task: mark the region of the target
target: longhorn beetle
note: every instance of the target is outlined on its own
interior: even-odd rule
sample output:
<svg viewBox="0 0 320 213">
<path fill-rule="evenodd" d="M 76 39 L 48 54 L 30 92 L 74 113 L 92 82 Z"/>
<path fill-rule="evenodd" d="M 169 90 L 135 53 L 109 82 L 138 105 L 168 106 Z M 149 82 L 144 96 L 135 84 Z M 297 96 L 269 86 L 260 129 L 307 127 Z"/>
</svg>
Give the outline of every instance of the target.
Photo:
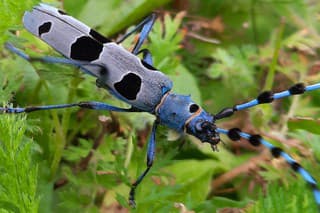
<svg viewBox="0 0 320 213">
<path fill-rule="evenodd" d="M 182 95 L 171 92 L 173 84 L 169 78 L 153 66 L 152 55 L 147 49 L 140 49 L 152 28 L 156 18 L 154 14 L 146 18 L 131 31 L 115 42 L 103 36 L 79 21 L 60 10 L 44 4 L 40 4 L 24 14 L 23 23 L 26 29 L 47 43 L 62 54 L 66 58 L 46 57 L 31 57 L 9 43 L 5 46 L 10 50 L 25 59 L 31 61 L 41 61 L 49 63 L 60 63 L 72 65 L 79 67 L 86 73 L 96 78 L 96 85 L 105 89 L 119 99 L 129 104 L 131 108 L 121 108 L 104 103 L 91 101 L 66 104 L 26 107 L 22 108 L 16 107 L 1 107 L 0 111 L 4 113 L 28 113 L 41 110 L 75 107 L 122 112 L 147 112 L 156 116 L 148 143 L 147 154 L 147 167 L 144 171 L 131 186 L 129 197 L 129 204 L 135 207 L 135 190 L 147 174 L 152 166 L 155 157 L 156 133 L 158 125 L 163 125 L 180 132 L 185 132 L 196 137 L 203 142 L 209 143 L 215 152 L 220 141 L 220 134 L 227 135 L 232 141 L 237 141 L 243 138 L 247 140 L 254 146 L 262 145 L 268 148 L 275 159 L 282 156 L 295 172 L 299 173 L 312 188 L 316 203 L 320 207 L 320 192 L 314 178 L 288 154 L 266 141 L 259 135 L 251 135 L 236 128 L 226 130 L 216 126 L 216 121 L 231 116 L 236 112 L 250 108 L 260 104 L 269 103 L 275 100 L 315 90 L 320 89 L 320 83 L 306 86 L 301 83 L 295 84 L 287 90 L 277 93 L 273 93 L 269 91 L 262 92 L 258 97 L 248 102 L 223 109 L 215 114 L 210 114 L 193 102 L 190 96 Z M 140 30 L 139 38 L 131 52 L 118 45 L 133 33 Z M 143 54 L 142 60 L 136 55 Z"/>
</svg>

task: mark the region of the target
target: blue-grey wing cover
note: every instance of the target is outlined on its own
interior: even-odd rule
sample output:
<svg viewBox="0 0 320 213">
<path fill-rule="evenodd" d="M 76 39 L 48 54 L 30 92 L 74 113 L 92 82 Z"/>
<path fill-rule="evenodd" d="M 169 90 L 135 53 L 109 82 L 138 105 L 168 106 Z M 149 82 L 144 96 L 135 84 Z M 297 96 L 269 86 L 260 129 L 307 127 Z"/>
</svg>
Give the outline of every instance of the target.
<svg viewBox="0 0 320 213">
<path fill-rule="evenodd" d="M 85 62 L 90 62 L 97 59 L 103 50 L 103 44 L 111 41 L 95 31 L 83 23 L 62 11 L 58 9 L 45 4 L 40 4 L 34 7 L 32 11 L 25 12 L 23 19 L 23 24 L 27 30 L 47 43 L 67 58 Z M 99 67 L 90 66 L 91 74 L 95 76 L 99 69 Z"/>
<path fill-rule="evenodd" d="M 145 111 L 152 112 L 160 101 L 165 93 L 171 90 L 172 86 L 172 81 L 165 75 L 151 66 L 148 65 L 139 58 L 129 52 L 121 46 L 114 43 L 106 43 L 104 49 L 104 50 L 100 56 L 99 63 L 101 63 L 107 68 L 106 75 L 101 74 L 98 79 L 100 83 L 106 85 L 115 96 L 137 108 L 141 109 Z"/>
<path fill-rule="evenodd" d="M 113 95 L 135 107 L 145 111 L 152 112 L 161 99 L 164 93 L 168 91 L 172 88 L 172 83 L 170 79 L 162 73 L 147 65 L 139 58 L 129 52 L 121 46 L 106 38 L 83 23 L 56 8 L 44 4 L 40 4 L 32 9 L 32 11 L 26 12 L 23 18 L 23 22 L 26 29 L 36 36 L 40 38 L 66 57 L 78 61 L 87 62 L 93 65 L 100 65 L 98 66 L 82 66 L 86 71 L 98 78 L 99 85 L 108 89 Z"/>
</svg>

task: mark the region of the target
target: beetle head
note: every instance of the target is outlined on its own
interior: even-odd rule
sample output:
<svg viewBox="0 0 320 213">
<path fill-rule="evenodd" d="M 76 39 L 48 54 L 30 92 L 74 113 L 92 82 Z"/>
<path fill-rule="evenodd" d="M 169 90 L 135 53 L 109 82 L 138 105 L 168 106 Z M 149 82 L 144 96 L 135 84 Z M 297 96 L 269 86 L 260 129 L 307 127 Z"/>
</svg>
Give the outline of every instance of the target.
<svg viewBox="0 0 320 213">
<path fill-rule="evenodd" d="M 202 142 L 206 142 L 209 143 L 214 151 L 217 151 L 217 145 L 220 141 L 220 137 L 218 131 L 217 133 L 216 128 L 214 116 L 208 113 L 203 110 L 201 110 L 201 112 L 191 118 L 191 120 L 185 125 L 186 131 L 187 133 L 192 135 L 196 137 L 202 141 Z"/>
</svg>

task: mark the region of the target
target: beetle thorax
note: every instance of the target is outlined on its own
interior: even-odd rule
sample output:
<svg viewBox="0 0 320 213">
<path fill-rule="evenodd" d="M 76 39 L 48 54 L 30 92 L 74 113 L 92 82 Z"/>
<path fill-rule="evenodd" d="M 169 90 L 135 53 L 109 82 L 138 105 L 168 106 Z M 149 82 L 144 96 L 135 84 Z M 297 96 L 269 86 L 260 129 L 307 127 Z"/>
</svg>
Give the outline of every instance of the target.
<svg viewBox="0 0 320 213">
<path fill-rule="evenodd" d="M 214 117 L 210 114 L 205 111 L 200 107 L 192 101 L 190 96 L 180 95 L 172 93 L 167 93 L 163 98 L 156 108 L 155 113 L 159 120 L 161 124 L 167 126 L 180 132 L 185 132 L 194 136 L 201 140 L 203 142 L 207 142 L 214 146 L 219 143 L 220 139 L 219 135 L 216 131 L 216 127 Z"/>
</svg>

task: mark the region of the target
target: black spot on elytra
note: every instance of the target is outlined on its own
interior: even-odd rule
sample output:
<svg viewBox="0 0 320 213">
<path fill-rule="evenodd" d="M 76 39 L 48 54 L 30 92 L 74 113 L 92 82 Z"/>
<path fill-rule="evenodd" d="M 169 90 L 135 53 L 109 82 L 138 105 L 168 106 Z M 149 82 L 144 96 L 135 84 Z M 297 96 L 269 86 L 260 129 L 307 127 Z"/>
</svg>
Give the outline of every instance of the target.
<svg viewBox="0 0 320 213">
<path fill-rule="evenodd" d="M 89 33 L 93 38 L 102 43 L 107 43 L 112 41 L 110 40 L 99 33 L 92 29 L 91 29 Z"/>
<path fill-rule="evenodd" d="M 118 93 L 122 95 L 124 97 L 129 100 L 135 100 L 137 95 L 140 90 L 141 86 L 141 82 L 142 82 L 141 78 L 137 75 L 133 73 L 130 73 L 126 75 L 120 81 L 114 84 L 114 86 Z"/>
<path fill-rule="evenodd" d="M 58 10 L 58 13 L 62 15 L 69 15 L 67 13 L 61 10 Z"/>
<path fill-rule="evenodd" d="M 52 24 L 51 22 L 47 22 L 43 23 L 40 27 L 39 25 L 38 32 L 40 38 L 41 36 L 41 35 L 50 31 Z"/>
<path fill-rule="evenodd" d="M 100 77 L 101 76 L 103 76 L 107 75 L 108 71 L 107 67 L 103 66 L 101 66 L 99 70 Z"/>
<path fill-rule="evenodd" d="M 79 37 L 71 46 L 71 51 L 70 58 L 75 59 L 73 60 L 92 61 L 98 59 L 101 52 L 102 52 L 103 46 L 103 45 L 95 40 L 88 36 L 81 36 L 83 37 Z"/>
</svg>

